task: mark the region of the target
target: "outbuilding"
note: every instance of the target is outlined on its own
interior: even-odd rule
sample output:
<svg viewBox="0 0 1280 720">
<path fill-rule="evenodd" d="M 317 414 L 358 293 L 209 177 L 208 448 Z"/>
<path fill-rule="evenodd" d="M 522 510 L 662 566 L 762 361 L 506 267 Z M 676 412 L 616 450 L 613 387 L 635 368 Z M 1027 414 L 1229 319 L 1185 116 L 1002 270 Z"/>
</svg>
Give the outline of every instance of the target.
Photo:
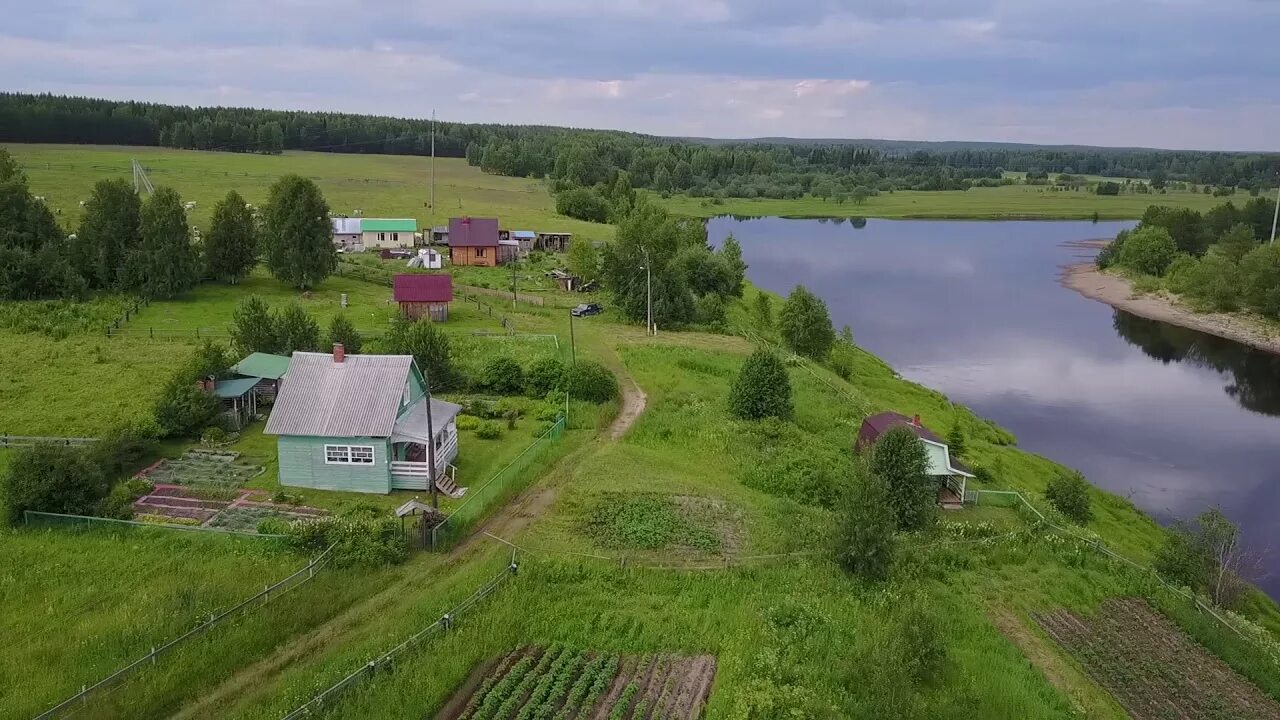
<svg viewBox="0 0 1280 720">
<path fill-rule="evenodd" d="M 282 381 L 288 369 L 290 358 L 285 356 L 259 352 L 255 352 L 247 356 L 231 368 L 232 372 L 241 378 L 252 378 L 256 380 L 253 389 L 258 398 L 273 401 L 277 395 Z"/>
<path fill-rule="evenodd" d="M 362 218 L 360 221 L 362 244 L 365 249 L 402 248 L 410 248 L 415 246 L 417 227 L 417 220 L 410 218 Z"/>
<path fill-rule="evenodd" d="M 454 484 L 456 469 L 452 463 L 458 452 L 458 435 L 455 420 L 462 406 L 428 396 L 426 380 L 410 355 L 346 355 L 342 345 L 336 344 L 332 353 L 295 352 L 290 361 L 288 377 L 266 425 L 265 434 L 277 436 L 279 481 L 282 486 L 386 494 L 395 489 L 430 490 L 429 446 L 434 449 L 436 485 L 449 495 L 463 492 Z"/>
<path fill-rule="evenodd" d="M 411 319 L 417 319 L 425 316 L 436 322 L 447 321 L 449 306 L 453 299 L 452 276 L 448 274 L 396 274 L 393 279 L 393 298 L 403 315 Z"/>
<path fill-rule="evenodd" d="M 867 417 L 862 423 L 855 444 L 855 450 L 861 452 L 873 445 L 883 433 L 894 427 L 903 427 L 911 431 L 923 444 L 928 458 L 928 473 L 939 483 L 939 502 L 945 509 L 960 507 L 964 499 L 967 480 L 974 477 L 972 471 L 956 458 L 952 457 L 947 443 L 920 422 L 920 415 L 910 417 L 894 412 L 883 412 Z"/>
</svg>

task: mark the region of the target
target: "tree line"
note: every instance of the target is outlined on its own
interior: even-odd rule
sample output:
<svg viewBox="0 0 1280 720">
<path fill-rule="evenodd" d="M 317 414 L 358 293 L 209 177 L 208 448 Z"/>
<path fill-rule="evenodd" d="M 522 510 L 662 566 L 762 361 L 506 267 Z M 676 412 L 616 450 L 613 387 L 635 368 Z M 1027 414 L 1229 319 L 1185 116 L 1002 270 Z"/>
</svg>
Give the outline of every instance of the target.
<svg viewBox="0 0 1280 720">
<path fill-rule="evenodd" d="M 463 157 L 486 172 L 523 177 L 547 177 L 586 187 L 611 182 L 618 171 L 627 171 L 635 187 L 705 196 L 754 197 L 799 197 L 826 178 L 852 192 L 858 186 L 879 190 L 963 190 L 976 185 L 1001 184 L 1003 172 L 1087 174 L 1253 189 L 1275 186 L 1280 172 L 1279 154 L 1033 146 L 959 147 L 868 141 L 706 141 L 657 137 L 625 132 L 539 126 L 437 122 L 435 126 L 435 152 L 442 157 Z M 0 93 L 0 141 L 159 145 L 194 149 L 273 153 L 292 149 L 355 153 L 424 155 L 431 152 L 431 120 L 351 114 L 220 107 L 197 108 L 153 103 L 17 93 Z"/>
<path fill-rule="evenodd" d="M 296 175 L 284 176 L 271 187 L 267 204 L 256 212 L 233 190 L 215 205 L 208 233 L 195 238 L 180 196 L 172 188 L 160 187 L 144 200 L 123 178 L 96 182 L 75 234 L 65 233 L 46 204 L 31 193 L 24 175 L 10 155 L 0 149 L 0 300 L 80 299 L 95 293 L 125 293 L 154 298 L 175 298 L 203 279 L 215 279 L 234 284 L 249 273 L 262 257 L 274 276 L 301 289 L 313 287 L 336 269 L 337 259 L 331 236 L 328 206 L 314 182 Z"/>
<path fill-rule="evenodd" d="M 1139 275 L 1136 282 L 1140 289 L 1166 289 L 1190 299 L 1202 309 L 1220 311 L 1251 310 L 1271 318 L 1280 318 L 1280 246 L 1269 242 L 1274 208 L 1268 199 L 1256 198 L 1239 207 L 1230 201 L 1202 213 L 1195 210 L 1150 206 L 1135 229 L 1122 231 L 1097 257 L 1099 268 L 1118 266 Z"/>
</svg>

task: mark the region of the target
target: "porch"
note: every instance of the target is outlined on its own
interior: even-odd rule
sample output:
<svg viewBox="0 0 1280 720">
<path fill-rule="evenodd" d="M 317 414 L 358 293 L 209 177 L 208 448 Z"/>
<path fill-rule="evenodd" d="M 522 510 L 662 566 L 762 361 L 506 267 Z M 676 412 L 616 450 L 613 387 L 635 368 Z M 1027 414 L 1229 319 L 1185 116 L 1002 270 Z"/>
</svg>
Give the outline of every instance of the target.
<svg viewBox="0 0 1280 720">
<path fill-rule="evenodd" d="M 966 477 L 961 475 L 934 476 L 939 481 L 938 504 L 945 510 L 957 510 L 962 508 L 965 495 L 966 483 Z"/>
</svg>

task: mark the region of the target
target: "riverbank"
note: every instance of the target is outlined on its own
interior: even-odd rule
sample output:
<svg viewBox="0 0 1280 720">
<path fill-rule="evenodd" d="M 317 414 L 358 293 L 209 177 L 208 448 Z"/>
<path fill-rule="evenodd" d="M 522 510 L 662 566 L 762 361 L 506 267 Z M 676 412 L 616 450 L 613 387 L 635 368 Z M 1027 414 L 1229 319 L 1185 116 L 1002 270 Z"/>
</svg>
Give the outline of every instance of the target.
<svg viewBox="0 0 1280 720">
<path fill-rule="evenodd" d="M 1061 284 L 1087 297 L 1144 318 L 1160 321 L 1235 341 L 1257 349 L 1280 355 L 1280 333 L 1273 323 L 1241 313 L 1199 313 L 1176 298 L 1165 295 L 1135 294 L 1130 281 L 1123 276 L 1099 270 L 1092 261 L 1064 266 L 1060 279 Z"/>
</svg>

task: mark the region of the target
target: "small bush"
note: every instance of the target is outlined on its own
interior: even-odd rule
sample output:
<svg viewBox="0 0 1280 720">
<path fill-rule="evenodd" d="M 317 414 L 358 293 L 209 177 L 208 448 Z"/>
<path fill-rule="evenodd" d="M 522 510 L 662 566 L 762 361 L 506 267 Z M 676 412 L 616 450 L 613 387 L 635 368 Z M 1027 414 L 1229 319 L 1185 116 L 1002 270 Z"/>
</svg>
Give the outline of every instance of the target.
<svg viewBox="0 0 1280 720">
<path fill-rule="evenodd" d="M 463 414 L 458 414 L 455 419 L 456 428 L 460 431 L 468 431 L 477 429 L 481 421 L 475 416 Z"/>
<path fill-rule="evenodd" d="M 212 446 L 220 446 L 226 444 L 229 439 L 228 433 L 221 428 L 214 426 L 205 429 L 201 435 L 200 439 L 201 445 Z"/>
<path fill-rule="evenodd" d="M 490 421 L 486 421 L 478 424 L 475 430 L 476 437 L 480 439 L 497 439 L 501 437 L 503 433 L 503 429 L 501 425 L 495 422 Z"/>
<path fill-rule="evenodd" d="M 514 359 L 503 356 L 491 359 L 484 367 L 481 373 L 479 384 L 485 391 L 495 394 L 504 395 L 520 393 L 524 387 L 523 369 Z"/>
<path fill-rule="evenodd" d="M 1086 525 L 1092 518 L 1092 514 L 1088 483 L 1079 472 L 1060 473 L 1051 480 L 1046 489 L 1045 496 L 1052 506 L 1070 520 L 1079 525 Z"/>
<path fill-rule="evenodd" d="M 298 548 L 318 551 L 334 545 L 332 561 L 336 566 L 361 566 L 372 567 L 396 564 L 407 558 L 408 550 L 406 539 L 397 520 L 370 506 L 360 504 L 339 517 L 325 517 L 289 523 L 286 533 L 291 544 Z"/>
<path fill-rule="evenodd" d="M 559 359 L 547 357 L 539 359 L 533 363 L 525 374 L 524 378 L 526 394 L 532 397 L 543 397 L 552 391 L 562 389 L 564 382 L 565 366 Z"/>
<path fill-rule="evenodd" d="M 744 363 L 730 391 L 729 400 L 730 413 L 739 419 L 754 420 L 770 417 L 789 419 L 793 413 L 790 382 L 786 369 L 778 358 L 772 351 L 762 348 L 752 353 Z"/>
<path fill-rule="evenodd" d="M 291 522 L 279 516 L 266 517 L 257 523 L 256 530 L 259 534 L 274 535 L 289 535 L 291 528 Z"/>
<path fill-rule="evenodd" d="M 592 361 L 580 361 L 566 367 L 564 385 L 569 394 L 575 399 L 596 403 L 603 403 L 617 398 L 620 392 L 616 377 L 602 364 Z"/>
<path fill-rule="evenodd" d="M 99 516 L 120 519 L 131 519 L 133 515 L 133 502 L 138 498 L 150 493 L 154 488 L 154 484 L 143 478 L 132 478 L 114 484 L 107 496 L 100 503 L 95 514 Z"/>
<path fill-rule="evenodd" d="M 6 509 L 10 525 L 21 523 L 25 510 L 80 515 L 92 515 L 110 491 L 110 484 L 99 465 L 94 463 L 84 449 L 56 445 L 42 444 L 17 451 L 0 478 L 0 505 Z"/>
<path fill-rule="evenodd" d="M 927 682 L 937 677 L 944 667 L 948 653 L 942 628 L 933 612 L 920 602 L 910 602 L 900 613 L 899 622 L 900 627 L 896 637 L 903 664 L 910 677 L 917 682 Z"/>
</svg>

